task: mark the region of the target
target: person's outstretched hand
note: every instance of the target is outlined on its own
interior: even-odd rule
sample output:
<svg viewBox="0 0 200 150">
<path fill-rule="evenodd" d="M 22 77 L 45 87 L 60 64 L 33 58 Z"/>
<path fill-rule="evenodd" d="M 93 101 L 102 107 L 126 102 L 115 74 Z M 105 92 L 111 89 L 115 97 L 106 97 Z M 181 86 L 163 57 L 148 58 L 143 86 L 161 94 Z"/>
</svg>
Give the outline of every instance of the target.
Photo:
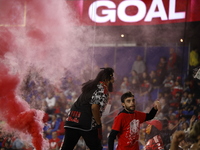
<svg viewBox="0 0 200 150">
<path fill-rule="evenodd" d="M 172 143 L 177 143 L 178 144 L 183 140 L 185 139 L 185 135 L 184 131 L 178 131 L 174 132 L 172 139 Z"/>
<path fill-rule="evenodd" d="M 155 101 L 154 104 L 154 108 L 157 110 L 161 110 L 161 106 L 159 101 Z"/>
</svg>

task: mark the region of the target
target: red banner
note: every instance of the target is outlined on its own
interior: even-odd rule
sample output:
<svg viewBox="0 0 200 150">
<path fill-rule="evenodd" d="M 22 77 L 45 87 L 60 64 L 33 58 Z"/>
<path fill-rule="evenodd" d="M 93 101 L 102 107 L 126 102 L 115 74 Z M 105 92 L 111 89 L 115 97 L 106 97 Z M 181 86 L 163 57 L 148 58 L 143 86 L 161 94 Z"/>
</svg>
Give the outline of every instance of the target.
<svg viewBox="0 0 200 150">
<path fill-rule="evenodd" d="M 164 24 L 184 22 L 189 22 L 200 21 L 200 0 L 62 0 L 67 2 L 66 4 L 72 8 L 72 13 L 76 14 L 78 19 L 80 19 L 80 23 L 84 25 L 111 26 L 136 25 L 145 25 Z M 45 20 L 46 15 L 43 11 L 44 4 L 39 3 L 37 0 L 0 0 L 0 26 L 23 26 L 29 25 L 29 20 L 33 17 L 36 19 L 44 17 L 43 19 Z M 34 16 L 34 11 L 36 14 L 39 10 L 41 12 L 39 16 Z"/>
<path fill-rule="evenodd" d="M 89 25 L 106 26 L 111 26 L 134 25 L 143 25 L 164 24 L 172 23 L 187 22 L 200 21 L 200 0 L 94 0 L 74 0 L 76 1 L 67 0 L 67 4 L 71 6 L 80 19 L 80 22 L 85 25 Z"/>
</svg>

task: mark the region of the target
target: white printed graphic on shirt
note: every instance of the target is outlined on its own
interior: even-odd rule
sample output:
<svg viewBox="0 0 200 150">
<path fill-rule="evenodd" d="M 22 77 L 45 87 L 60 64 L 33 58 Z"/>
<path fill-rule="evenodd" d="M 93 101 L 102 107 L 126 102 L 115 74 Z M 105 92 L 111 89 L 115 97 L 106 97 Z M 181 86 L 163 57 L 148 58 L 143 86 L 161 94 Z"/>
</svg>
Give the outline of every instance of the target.
<svg viewBox="0 0 200 150">
<path fill-rule="evenodd" d="M 127 130 L 126 137 L 128 140 L 127 139 L 127 144 L 129 144 L 133 145 L 135 142 L 135 140 L 137 140 L 139 129 L 139 120 L 135 120 L 135 119 L 131 121 L 129 127 L 130 128 L 129 131 Z"/>
</svg>

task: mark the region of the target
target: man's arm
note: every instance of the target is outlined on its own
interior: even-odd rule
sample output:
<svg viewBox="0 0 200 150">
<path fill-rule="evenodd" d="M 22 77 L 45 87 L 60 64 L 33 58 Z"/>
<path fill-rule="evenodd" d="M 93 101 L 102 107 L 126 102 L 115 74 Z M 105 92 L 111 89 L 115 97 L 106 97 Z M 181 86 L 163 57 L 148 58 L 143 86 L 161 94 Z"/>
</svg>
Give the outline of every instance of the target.
<svg viewBox="0 0 200 150">
<path fill-rule="evenodd" d="M 146 121 L 150 120 L 154 118 L 158 110 L 160 110 L 161 107 L 159 101 L 155 101 L 154 104 L 154 106 L 149 113 L 146 114 L 146 118 L 145 121 Z"/>
<path fill-rule="evenodd" d="M 179 146 L 179 143 L 183 140 L 185 139 L 185 133 L 182 131 L 177 131 L 173 134 L 171 143 L 170 147 L 170 150 L 177 150 Z"/>
<path fill-rule="evenodd" d="M 146 118 L 145 121 L 146 121 L 150 120 L 154 118 L 158 110 L 157 110 L 154 108 L 152 108 L 150 112 L 146 114 Z"/>
<path fill-rule="evenodd" d="M 118 133 L 119 133 L 119 131 L 113 130 L 110 132 L 110 134 L 108 138 L 108 150 L 114 150 L 114 142 Z"/>
<path fill-rule="evenodd" d="M 97 104 L 92 104 L 91 108 L 93 116 L 95 120 L 98 125 L 101 125 L 101 119 L 100 110 L 100 106 Z"/>
</svg>

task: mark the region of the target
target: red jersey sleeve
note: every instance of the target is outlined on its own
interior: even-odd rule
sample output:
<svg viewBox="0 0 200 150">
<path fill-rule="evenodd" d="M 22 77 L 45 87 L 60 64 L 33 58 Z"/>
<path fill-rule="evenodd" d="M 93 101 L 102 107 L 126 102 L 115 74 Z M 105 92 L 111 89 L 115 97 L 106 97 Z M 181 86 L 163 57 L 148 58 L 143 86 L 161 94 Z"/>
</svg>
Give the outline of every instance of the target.
<svg viewBox="0 0 200 150">
<path fill-rule="evenodd" d="M 113 130 L 120 131 L 122 126 L 121 123 L 122 123 L 121 118 L 122 120 L 122 115 L 119 114 L 119 115 L 115 117 L 114 122 L 112 128 Z"/>
</svg>

